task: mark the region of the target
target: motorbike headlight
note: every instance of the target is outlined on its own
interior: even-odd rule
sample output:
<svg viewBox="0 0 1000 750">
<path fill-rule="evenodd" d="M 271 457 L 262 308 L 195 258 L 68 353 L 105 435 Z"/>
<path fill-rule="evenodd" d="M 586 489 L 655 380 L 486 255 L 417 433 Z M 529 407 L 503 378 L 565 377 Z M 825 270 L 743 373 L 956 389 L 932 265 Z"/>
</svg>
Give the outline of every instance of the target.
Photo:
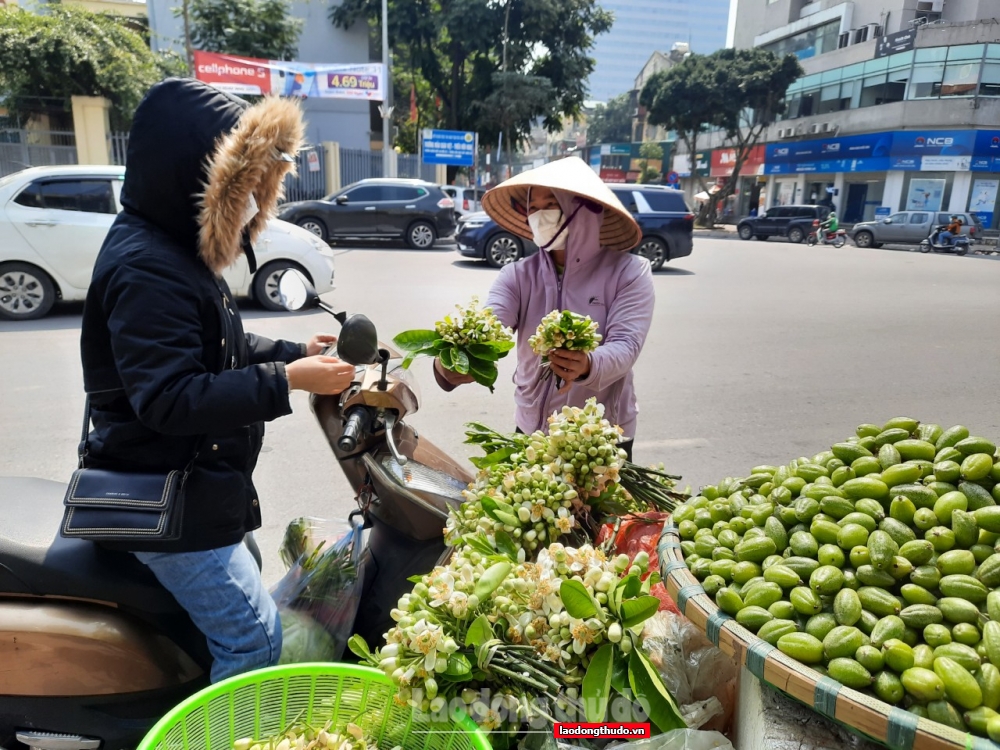
<svg viewBox="0 0 1000 750">
<path fill-rule="evenodd" d="M 411 460 L 401 467 L 392 456 L 384 456 L 381 462 L 382 468 L 402 486 L 418 495 L 442 498 L 452 504 L 461 504 L 464 500 L 462 493 L 466 488 L 466 484 L 461 480 Z"/>
</svg>

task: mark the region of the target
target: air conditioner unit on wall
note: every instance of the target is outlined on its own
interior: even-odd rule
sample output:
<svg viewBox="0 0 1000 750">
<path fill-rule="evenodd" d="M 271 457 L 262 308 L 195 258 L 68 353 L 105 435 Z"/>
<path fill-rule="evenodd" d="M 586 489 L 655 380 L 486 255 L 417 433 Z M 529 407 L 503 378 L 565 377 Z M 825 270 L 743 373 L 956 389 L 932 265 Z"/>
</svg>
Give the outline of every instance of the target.
<svg viewBox="0 0 1000 750">
<path fill-rule="evenodd" d="M 815 134 L 819 133 L 821 129 L 821 126 L 818 122 L 809 126 L 809 134 Z"/>
<path fill-rule="evenodd" d="M 830 122 L 822 123 L 821 131 L 825 133 L 832 132 L 836 132 L 840 128 L 835 124 Z"/>
</svg>

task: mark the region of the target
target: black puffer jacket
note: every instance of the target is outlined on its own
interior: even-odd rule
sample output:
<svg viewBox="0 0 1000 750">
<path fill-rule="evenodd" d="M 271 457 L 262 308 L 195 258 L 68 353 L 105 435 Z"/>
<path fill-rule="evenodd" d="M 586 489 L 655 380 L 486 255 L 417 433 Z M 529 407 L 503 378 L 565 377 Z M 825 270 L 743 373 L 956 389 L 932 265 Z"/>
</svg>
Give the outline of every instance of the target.
<svg viewBox="0 0 1000 750">
<path fill-rule="evenodd" d="M 198 451 L 194 470 L 186 487 L 181 541 L 169 543 L 129 543 L 128 550 L 186 551 L 203 550 L 237 543 L 261 522 L 258 498 L 251 478 L 263 439 L 263 423 L 291 412 L 284 364 L 305 355 L 304 346 L 245 334 L 229 288 L 219 274 L 264 227 L 277 202 L 288 164 L 278 156 L 295 151 L 302 137 L 301 115 L 296 105 L 286 100 L 267 100 L 248 108 L 244 102 L 196 81 L 172 79 L 154 86 L 138 109 L 131 132 L 122 201 L 125 211 L 116 218 L 97 260 L 84 311 L 81 344 L 85 388 L 91 397 L 93 423 L 86 465 L 123 470 L 167 470 L 185 467 Z M 251 191 L 262 210 L 244 231 L 242 225 Z"/>
</svg>

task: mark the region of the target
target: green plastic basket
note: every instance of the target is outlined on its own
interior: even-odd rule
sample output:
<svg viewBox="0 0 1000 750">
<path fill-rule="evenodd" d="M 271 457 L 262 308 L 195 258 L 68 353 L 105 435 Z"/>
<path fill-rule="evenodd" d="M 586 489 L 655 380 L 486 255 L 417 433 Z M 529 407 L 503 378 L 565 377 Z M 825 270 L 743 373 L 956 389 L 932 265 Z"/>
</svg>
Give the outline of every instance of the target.
<svg viewBox="0 0 1000 750">
<path fill-rule="evenodd" d="M 298 719 L 318 727 L 331 719 L 335 724 L 354 721 L 376 740 L 380 750 L 389 750 L 398 744 L 406 750 L 492 750 L 485 735 L 467 714 L 447 724 L 421 722 L 410 707 L 397 705 L 394 700 L 396 686 L 380 671 L 373 668 L 347 664 L 315 663 L 273 667 L 237 676 L 208 687 L 181 703 L 156 724 L 139 746 L 138 750 L 232 750 L 235 740 L 246 737 L 260 739 L 277 735 Z"/>
</svg>

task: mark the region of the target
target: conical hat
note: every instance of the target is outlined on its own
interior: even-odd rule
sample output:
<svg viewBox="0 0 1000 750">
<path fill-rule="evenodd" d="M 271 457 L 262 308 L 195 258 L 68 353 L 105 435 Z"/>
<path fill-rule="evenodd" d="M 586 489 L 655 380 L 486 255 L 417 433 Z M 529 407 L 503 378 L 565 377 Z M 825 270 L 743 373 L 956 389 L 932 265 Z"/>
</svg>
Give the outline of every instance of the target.
<svg viewBox="0 0 1000 750">
<path fill-rule="evenodd" d="M 604 213 L 600 236 L 600 246 L 617 251 L 629 251 L 641 241 L 641 231 L 637 223 L 615 195 L 581 158 L 567 157 L 518 174 L 485 193 L 483 197 L 483 209 L 504 229 L 530 240 L 533 235 L 527 220 L 528 188 L 543 187 L 567 192 L 603 206 Z"/>
</svg>

